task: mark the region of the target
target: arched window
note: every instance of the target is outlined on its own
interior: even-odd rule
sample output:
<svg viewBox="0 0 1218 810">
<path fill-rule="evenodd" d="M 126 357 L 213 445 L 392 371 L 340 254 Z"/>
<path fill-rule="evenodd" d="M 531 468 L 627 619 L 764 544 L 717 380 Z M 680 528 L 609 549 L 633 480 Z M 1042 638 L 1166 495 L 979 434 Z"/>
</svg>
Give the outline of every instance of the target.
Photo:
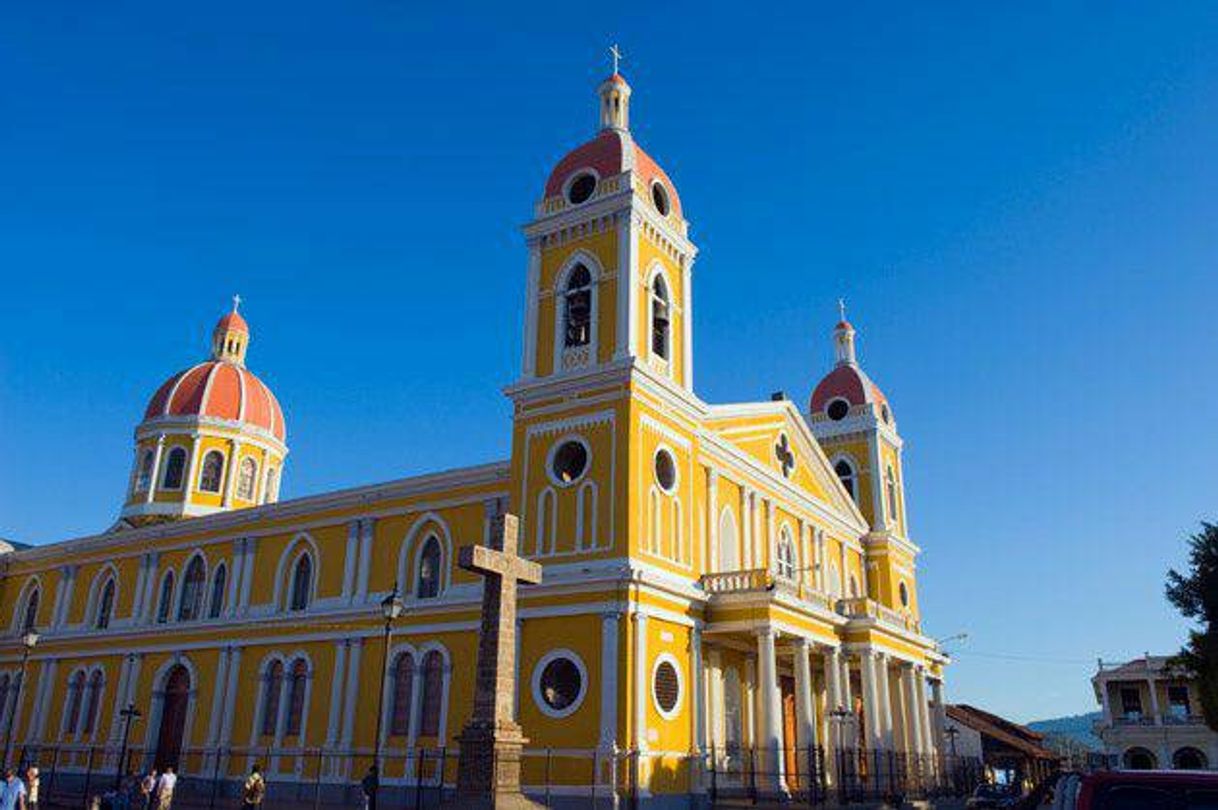
<svg viewBox="0 0 1218 810">
<path fill-rule="evenodd" d="M 149 487 L 151 483 L 152 467 L 154 456 L 153 451 L 149 450 L 145 450 L 142 454 L 138 470 L 135 489 L 137 492 L 146 491 Z"/>
<path fill-rule="evenodd" d="M 440 542 L 436 536 L 430 534 L 424 542 L 420 555 L 416 596 L 421 599 L 437 597 L 440 589 L 441 563 L 442 558 Z"/>
<path fill-rule="evenodd" d="M 398 654 L 393 669 L 393 683 L 390 734 L 396 736 L 404 736 L 409 734 L 409 730 L 415 665 L 413 656 L 408 651 Z"/>
<path fill-rule="evenodd" d="M 68 688 L 67 716 L 64 728 L 67 734 L 76 734 L 80 722 L 81 706 L 84 694 L 86 677 L 84 671 L 78 671 L 70 677 Z"/>
<path fill-rule="evenodd" d="M 241 460 L 237 485 L 237 493 L 238 497 L 248 501 L 253 501 L 255 493 L 255 484 L 257 476 L 257 463 L 252 457 L 246 456 Z"/>
<path fill-rule="evenodd" d="M 213 450 L 206 453 L 203 460 L 199 480 L 199 490 L 203 492 L 220 493 L 224 464 L 224 455 L 219 451 Z"/>
<path fill-rule="evenodd" d="M 108 577 L 103 586 L 100 595 L 95 621 L 95 627 L 98 629 L 105 629 L 109 627 L 113 612 L 115 595 L 115 583 L 113 577 Z"/>
<path fill-rule="evenodd" d="M 312 588 L 312 563 L 311 558 L 308 553 L 300 555 L 293 569 L 291 584 L 290 600 L 288 606 L 289 610 L 300 611 L 307 609 L 310 603 Z"/>
<path fill-rule="evenodd" d="M 91 734 L 96 726 L 100 709 L 100 700 L 103 683 L 103 675 L 101 670 L 94 670 L 88 681 L 87 694 L 87 700 L 85 704 L 84 722 L 82 732 L 86 734 Z"/>
<path fill-rule="evenodd" d="M 423 681 L 421 701 L 422 712 L 419 732 L 420 736 L 437 736 L 439 732 L 440 718 L 443 700 L 443 659 L 440 652 L 432 649 L 423 659 L 422 673 Z"/>
<path fill-rule="evenodd" d="M 226 566 L 222 563 L 217 566 L 213 576 L 210 601 L 208 613 L 208 617 L 212 619 L 219 618 L 223 610 L 226 584 Z"/>
<path fill-rule="evenodd" d="M 842 484 L 852 498 L 857 500 L 856 489 L 856 475 L 853 467 L 846 459 L 839 459 L 835 464 L 834 469 Z"/>
<path fill-rule="evenodd" d="M 657 274 L 652 283 L 651 294 L 651 330 L 652 352 L 660 358 L 668 359 L 670 348 L 670 305 L 667 285 L 662 276 Z"/>
<path fill-rule="evenodd" d="M 263 503 L 269 503 L 273 501 L 277 498 L 278 486 L 278 477 L 277 470 L 273 468 L 268 468 L 266 475 L 266 479 Z"/>
<path fill-rule="evenodd" d="M 175 447 L 169 451 L 162 482 L 162 488 L 170 490 L 181 489 L 185 470 L 186 456 L 186 450 L 181 447 Z"/>
<path fill-rule="evenodd" d="M 591 340 L 593 315 L 592 310 L 592 281 L 590 271 L 582 264 L 578 264 L 572 270 L 568 278 L 563 298 L 564 347 L 568 348 L 588 345 Z"/>
<path fill-rule="evenodd" d="M 30 592 L 27 598 L 21 626 L 22 631 L 30 631 L 35 629 L 38 615 L 40 600 L 40 590 L 36 585 Z"/>
<path fill-rule="evenodd" d="M 166 623 L 169 619 L 172 607 L 172 603 L 174 591 L 174 575 L 172 570 L 166 573 L 162 583 L 157 614 L 157 623 Z"/>
<path fill-rule="evenodd" d="M 886 472 L 886 485 L 889 516 L 894 520 L 899 519 L 898 508 L 897 483 L 894 471 L 892 467 L 888 466 Z"/>
<path fill-rule="evenodd" d="M 783 527 L 777 549 L 777 575 L 785 579 L 793 580 L 795 576 L 796 565 L 795 550 L 789 531 Z"/>
<path fill-rule="evenodd" d="M 261 729 L 261 734 L 265 736 L 272 736 L 276 734 L 284 670 L 282 662 L 274 659 L 268 666 L 264 681 L 263 710 Z"/>
<path fill-rule="evenodd" d="M 201 556 L 196 555 L 192 558 L 187 567 L 184 576 L 178 615 L 178 621 L 189 621 L 197 619 L 202 615 L 202 609 L 205 592 L 205 577 L 204 562 Z"/>
<path fill-rule="evenodd" d="M 285 734 L 291 736 L 297 736 L 301 734 L 308 673 L 306 660 L 298 658 L 293 662 L 289 682 L 289 693 L 288 714 Z"/>
</svg>

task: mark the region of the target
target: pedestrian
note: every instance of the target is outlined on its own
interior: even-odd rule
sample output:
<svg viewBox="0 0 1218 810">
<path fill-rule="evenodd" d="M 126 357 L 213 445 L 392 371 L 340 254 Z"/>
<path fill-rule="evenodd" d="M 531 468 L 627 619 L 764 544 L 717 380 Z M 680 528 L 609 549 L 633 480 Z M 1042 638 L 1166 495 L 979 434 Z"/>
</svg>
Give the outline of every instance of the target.
<svg viewBox="0 0 1218 810">
<path fill-rule="evenodd" d="M 9 768 L 4 771 L 4 779 L 0 787 L 0 810 L 26 810 L 26 802 L 27 792 L 24 783 L 16 777 L 14 769 Z"/>
<path fill-rule="evenodd" d="M 266 783 L 261 771 L 260 765 L 254 764 L 249 775 L 245 781 L 242 808 L 261 808 L 266 792 Z"/>
<path fill-rule="evenodd" d="M 157 784 L 159 775 L 154 767 L 143 779 L 140 784 L 140 792 L 142 800 L 141 810 L 151 810 L 153 794 Z"/>
<path fill-rule="evenodd" d="M 155 794 L 155 806 L 156 810 L 170 810 L 172 805 L 174 790 L 177 779 L 173 766 L 166 766 L 160 778 L 157 783 Z"/>
<path fill-rule="evenodd" d="M 375 762 L 369 768 L 365 776 L 361 782 L 361 786 L 365 799 L 365 806 L 366 810 L 376 810 L 377 804 L 377 794 L 379 790 L 379 770 Z"/>
<path fill-rule="evenodd" d="M 25 773 L 27 789 L 27 794 L 26 805 L 29 810 L 38 810 L 39 805 L 40 783 L 40 772 L 38 767 L 31 763 L 27 768 Z"/>
</svg>

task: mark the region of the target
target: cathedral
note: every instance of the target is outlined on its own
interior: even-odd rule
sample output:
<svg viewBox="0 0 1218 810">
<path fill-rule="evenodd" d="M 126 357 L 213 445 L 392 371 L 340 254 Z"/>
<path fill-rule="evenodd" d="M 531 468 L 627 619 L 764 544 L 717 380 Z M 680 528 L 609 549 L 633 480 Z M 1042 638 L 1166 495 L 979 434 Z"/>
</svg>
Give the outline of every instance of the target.
<svg viewBox="0 0 1218 810">
<path fill-rule="evenodd" d="M 384 785 L 451 781 L 455 768 L 421 768 L 416 752 L 451 750 L 471 709 L 482 580 L 455 564 L 460 546 L 486 542 L 492 518 L 508 510 L 520 518 L 520 554 L 543 566 L 543 582 L 519 591 L 515 710 L 527 739 L 522 781 L 552 796 L 617 797 L 627 787 L 647 806 L 690 807 L 709 790 L 749 778 L 766 794 L 801 790 L 811 749 L 933 756 L 942 751 L 944 654 L 922 630 L 914 543 L 907 524 L 901 438 L 890 401 L 861 367 L 854 328 L 843 316 L 826 335 L 826 359 L 808 398 L 711 405 L 695 394 L 692 294 L 696 253 L 678 188 L 629 130 L 631 87 L 616 70 L 597 88 L 598 132 L 555 164 L 525 229 L 523 351 L 518 378 L 504 389 L 513 404 L 510 459 L 280 502 L 290 440 L 284 407 L 248 365 L 256 333 L 236 305 L 215 324 L 205 359 L 171 376 L 152 393 L 135 432 L 131 472 L 116 523 L 101 534 L 3 551 L 0 613 L 9 624 L 0 662 L 0 726 L 10 747 L 68 774 L 115 767 L 116 750 L 127 743 L 142 764 L 237 780 L 257 761 L 273 783 L 349 784 L 379 755 Z"/>
</svg>

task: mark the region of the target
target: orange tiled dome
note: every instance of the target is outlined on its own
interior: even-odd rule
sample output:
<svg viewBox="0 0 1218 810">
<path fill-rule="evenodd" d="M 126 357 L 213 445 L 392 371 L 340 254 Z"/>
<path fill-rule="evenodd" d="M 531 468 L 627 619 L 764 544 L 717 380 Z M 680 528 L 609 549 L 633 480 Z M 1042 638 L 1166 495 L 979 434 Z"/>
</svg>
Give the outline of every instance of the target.
<svg viewBox="0 0 1218 810">
<path fill-rule="evenodd" d="M 879 405 L 886 404 L 887 400 L 884 394 L 862 369 L 855 365 L 842 364 L 837 366 L 824 377 L 815 388 L 811 397 L 810 408 L 812 412 L 822 411 L 833 399 L 845 399 L 852 407 L 870 402 Z"/>
<path fill-rule="evenodd" d="M 234 363 L 221 360 L 208 360 L 174 375 L 158 388 L 146 408 L 145 420 L 167 417 L 196 416 L 243 422 L 264 429 L 282 442 L 285 438 L 285 423 L 280 405 L 268 387 L 252 372 Z"/>
</svg>

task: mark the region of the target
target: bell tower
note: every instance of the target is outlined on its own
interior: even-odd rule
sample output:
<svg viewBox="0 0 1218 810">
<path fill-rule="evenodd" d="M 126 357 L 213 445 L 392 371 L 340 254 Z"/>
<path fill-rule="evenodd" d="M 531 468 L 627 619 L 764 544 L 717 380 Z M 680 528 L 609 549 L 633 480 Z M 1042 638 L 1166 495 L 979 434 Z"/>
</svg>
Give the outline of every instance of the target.
<svg viewBox="0 0 1218 810">
<path fill-rule="evenodd" d="M 888 398 L 859 365 L 856 345 L 857 331 L 846 318 L 844 302 L 839 301 L 839 319 L 832 332 L 835 367 L 818 382 L 810 401 L 808 419 L 813 432 L 842 483 L 872 527 L 865 540 L 871 597 L 890 607 L 916 614 L 916 596 L 914 592 L 914 561 L 919 549 L 910 541 L 905 505 L 902 459 L 903 445 Z"/>
</svg>

